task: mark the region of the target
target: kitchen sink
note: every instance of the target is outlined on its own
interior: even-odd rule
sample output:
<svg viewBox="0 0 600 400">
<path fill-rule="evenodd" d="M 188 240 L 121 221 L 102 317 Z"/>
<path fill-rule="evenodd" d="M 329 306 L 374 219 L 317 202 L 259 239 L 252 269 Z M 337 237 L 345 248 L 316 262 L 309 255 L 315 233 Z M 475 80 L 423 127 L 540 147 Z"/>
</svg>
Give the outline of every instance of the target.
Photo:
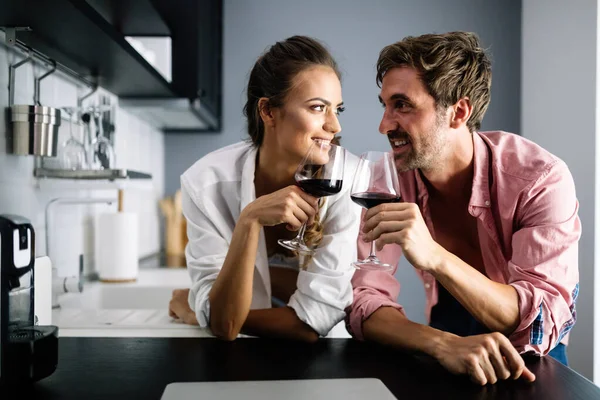
<svg viewBox="0 0 600 400">
<path fill-rule="evenodd" d="M 59 299 L 59 304 L 62 309 L 167 309 L 173 290 L 181 287 L 167 286 L 138 286 L 130 285 L 114 286 L 117 284 L 97 284 L 91 287 L 86 287 L 82 293 L 71 293 L 63 295 Z"/>
<path fill-rule="evenodd" d="M 82 293 L 67 293 L 59 297 L 59 304 L 62 309 L 167 309 L 173 290 L 180 288 L 190 288 L 190 279 L 185 269 L 154 269 L 152 270 L 141 270 L 136 282 L 126 283 L 111 283 L 93 282 L 84 284 L 84 289 Z"/>
<path fill-rule="evenodd" d="M 132 283 L 109 283 L 93 282 L 84 284 L 84 291 L 80 293 L 68 293 L 58 297 L 60 307 L 52 311 L 52 324 L 57 325 L 61 336 L 122 337 L 212 337 L 210 330 L 185 324 L 168 316 L 168 306 L 174 289 L 190 287 L 190 279 L 185 269 L 159 268 L 161 269 L 141 270 L 137 281 Z M 332 329 L 328 337 L 348 338 L 349 336 L 342 321 Z M 238 337 L 247 337 L 241 333 Z"/>
<path fill-rule="evenodd" d="M 60 336 L 140 336 L 169 337 L 177 336 L 186 337 L 211 336 L 210 332 L 195 326 L 186 325 L 168 316 L 168 305 L 174 289 L 190 287 L 190 281 L 186 269 L 162 269 L 140 270 L 137 282 L 127 283 L 109 283 L 95 282 L 85 283 L 83 293 L 68 293 L 58 297 L 60 307 L 52 311 L 52 323 L 58 326 Z"/>
</svg>

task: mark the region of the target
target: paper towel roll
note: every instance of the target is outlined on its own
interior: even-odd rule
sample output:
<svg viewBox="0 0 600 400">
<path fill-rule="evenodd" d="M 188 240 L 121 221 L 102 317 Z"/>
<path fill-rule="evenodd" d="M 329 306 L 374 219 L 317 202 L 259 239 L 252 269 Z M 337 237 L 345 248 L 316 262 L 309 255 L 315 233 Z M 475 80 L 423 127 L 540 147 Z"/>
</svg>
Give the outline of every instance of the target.
<svg viewBox="0 0 600 400">
<path fill-rule="evenodd" d="M 138 229 L 137 214 L 120 212 L 103 214 L 98 216 L 96 235 L 96 267 L 100 280 L 107 282 L 124 282 L 136 280 L 138 273 Z"/>
</svg>

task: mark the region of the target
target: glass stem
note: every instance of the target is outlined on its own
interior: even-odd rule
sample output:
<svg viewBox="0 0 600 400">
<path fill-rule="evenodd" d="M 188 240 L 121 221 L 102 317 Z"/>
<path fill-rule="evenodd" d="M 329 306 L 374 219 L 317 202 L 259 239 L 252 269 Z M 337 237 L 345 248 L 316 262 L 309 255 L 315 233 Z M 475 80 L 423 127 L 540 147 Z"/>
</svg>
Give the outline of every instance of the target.
<svg viewBox="0 0 600 400">
<path fill-rule="evenodd" d="M 304 244 L 305 244 L 304 239 L 304 235 L 306 227 L 306 223 L 304 223 L 301 227 L 296 237 L 296 241 L 301 243 Z"/>
<path fill-rule="evenodd" d="M 376 246 L 375 241 L 372 241 L 371 244 L 371 248 L 370 252 L 369 259 L 375 259 L 376 257 Z"/>
</svg>

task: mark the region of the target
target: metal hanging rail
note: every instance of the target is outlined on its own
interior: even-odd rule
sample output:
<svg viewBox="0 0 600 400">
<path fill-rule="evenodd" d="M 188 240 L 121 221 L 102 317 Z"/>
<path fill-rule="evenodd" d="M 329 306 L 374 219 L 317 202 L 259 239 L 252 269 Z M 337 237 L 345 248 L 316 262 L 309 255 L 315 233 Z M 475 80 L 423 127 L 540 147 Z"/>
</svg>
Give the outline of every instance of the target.
<svg viewBox="0 0 600 400">
<path fill-rule="evenodd" d="M 98 83 L 93 82 L 66 66 L 57 62 L 39 51 L 28 46 L 24 43 L 16 38 L 16 32 L 21 31 L 27 31 L 32 30 L 27 27 L 0 27 L 0 31 L 4 32 L 4 40 L 8 48 L 13 48 L 18 50 L 23 53 L 27 57 L 46 65 L 53 67 L 55 66 L 56 70 L 78 83 L 91 88 L 95 88 Z"/>
</svg>

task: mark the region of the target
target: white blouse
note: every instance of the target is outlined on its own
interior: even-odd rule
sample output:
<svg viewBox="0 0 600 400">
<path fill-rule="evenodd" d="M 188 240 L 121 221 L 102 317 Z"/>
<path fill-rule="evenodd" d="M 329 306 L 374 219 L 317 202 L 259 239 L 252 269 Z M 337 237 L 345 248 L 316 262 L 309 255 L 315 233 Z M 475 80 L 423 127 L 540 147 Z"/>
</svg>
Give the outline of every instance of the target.
<svg viewBox="0 0 600 400">
<path fill-rule="evenodd" d="M 200 159 L 181 176 L 183 214 L 187 220 L 187 232 L 189 241 L 185 251 L 188 271 L 192 282 L 189 298 L 190 307 L 195 311 L 200 327 L 208 327 L 210 314 L 209 293 L 225 260 L 236 224 L 243 209 L 256 198 L 255 193 L 254 179 L 257 148 L 249 142 L 241 142 L 217 150 Z M 345 315 L 345 308 L 352 303 L 352 292 L 351 279 L 355 270 L 351 264 L 356 258 L 356 240 L 360 223 L 361 208 L 352 202 L 349 193 L 358 158 L 347 151 L 342 192 L 329 196 L 320 210 L 321 220 L 324 226 L 323 239 L 305 270 L 299 270 L 296 290 L 289 300 L 288 306 L 294 309 L 298 317 L 322 336 L 326 335 Z M 254 274 L 251 309 L 271 308 L 271 284 L 264 230 L 261 229 Z"/>
</svg>

